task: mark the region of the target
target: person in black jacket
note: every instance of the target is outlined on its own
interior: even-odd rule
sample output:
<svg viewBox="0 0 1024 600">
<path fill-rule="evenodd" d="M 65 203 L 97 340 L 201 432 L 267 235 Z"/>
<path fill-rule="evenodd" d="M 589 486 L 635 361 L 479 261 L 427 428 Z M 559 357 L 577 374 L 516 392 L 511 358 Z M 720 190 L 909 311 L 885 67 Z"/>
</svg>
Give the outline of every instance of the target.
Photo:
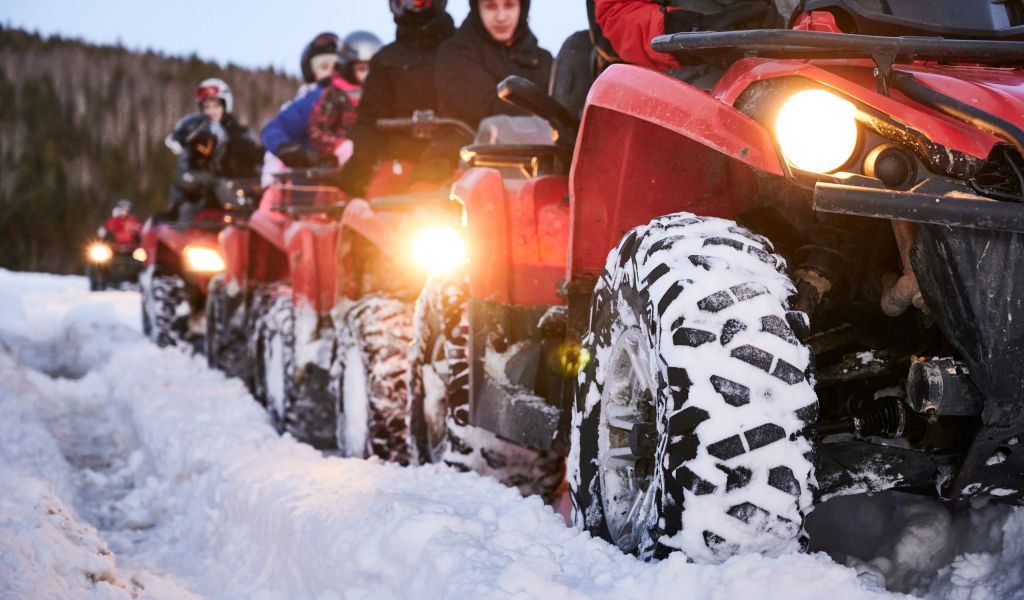
<svg viewBox="0 0 1024 600">
<path fill-rule="evenodd" d="M 439 46 L 455 32 L 454 22 L 446 10 L 446 0 L 389 0 L 397 27 L 396 40 L 376 53 L 370 63 L 370 72 L 363 87 L 357 122 L 352 134 L 354 154 L 346 164 L 343 174 L 343 186 L 350 195 L 363 196 L 378 164 L 385 160 L 419 161 L 430 141 L 419 139 L 408 133 L 380 131 L 375 124 L 381 118 L 409 118 L 417 110 L 439 110 L 435 84 L 435 61 Z"/>
<path fill-rule="evenodd" d="M 543 90 L 547 90 L 553 61 L 550 52 L 539 47 L 537 39 L 527 24 L 531 0 L 470 0 L 470 13 L 454 37 L 442 44 L 437 60 L 445 69 L 437 73 L 437 83 L 440 96 L 440 113 L 463 121 L 475 129 L 485 117 L 501 114 L 522 116 L 527 113 L 499 99 L 496 92 L 497 84 L 510 75 L 519 75 L 535 83 Z"/>
</svg>

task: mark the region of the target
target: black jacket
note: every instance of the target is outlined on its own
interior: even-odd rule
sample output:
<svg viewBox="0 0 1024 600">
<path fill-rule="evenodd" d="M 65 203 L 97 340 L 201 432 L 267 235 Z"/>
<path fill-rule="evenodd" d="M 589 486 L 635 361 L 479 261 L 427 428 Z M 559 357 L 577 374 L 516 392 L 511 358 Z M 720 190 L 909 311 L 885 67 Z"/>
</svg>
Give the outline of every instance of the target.
<svg viewBox="0 0 1024 600">
<path fill-rule="evenodd" d="M 222 148 L 218 148 L 212 156 L 204 156 L 188 143 L 182 147 L 183 151 L 178 160 L 175 178 L 170 197 L 171 211 L 175 213 L 184 201 L 198 206 L 211 205 L 216 201 L 212 194 L 215 177 L 234 179 L 259 178 L 262 165 L 264 150 L 257 140 L 251 129 L 235 120 L 227 114 L 221 123 L 226 139 Z"/>
<path fill-rule="evenodd" d="M 475 129 L 485 117 L 499 114 L 522 115 L 527 113 L 497 98 L 496 86 L 509 75 L 519 75 L 534 82 L 543 90 L 547 90 L 553 61 L 550 52 L 539 47 L 537 39 L 527 25 L 529 2 L 523 0 L 521 4 L 520 21 L 511 46 L 496 42 L 486 31 L 477 11 L 476 2 L 471 2 L 471 12 L 456 34 L 442 45 L 438 54 L 438 63 L 443 66 L 437 74 L 441 113 L 462 120 Z"/>
<path fill-rule="evenodd" d="M 416 110 L 438 110 L 437 92 L 435 86 L 435 63 L 439 46 L 455 32 L 454 22 L 446 12 L 425 22 L 398 23 L 396 41 L 382 48 L 371 60 L 369 76 L 364 84 L 358 112 L 358 120 L 352 134 L 354 154 L 346 164 L 343 174 L 343 186 L 350 195 L 363 196 L 378 164 L 384 160 L 400 160 L 418 162 L 430 141 L 415 138 L 408 134 L 378 131 L 376 121 L 383 118 L 410 118 Z"/>
</svg>

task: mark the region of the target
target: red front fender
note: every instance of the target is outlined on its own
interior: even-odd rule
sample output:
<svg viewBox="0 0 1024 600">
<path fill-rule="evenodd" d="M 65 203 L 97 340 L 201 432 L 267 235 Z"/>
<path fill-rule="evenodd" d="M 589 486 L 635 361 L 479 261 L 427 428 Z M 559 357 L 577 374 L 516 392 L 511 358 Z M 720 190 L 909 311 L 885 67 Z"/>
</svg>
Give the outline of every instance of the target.
<svg viewBox="0 0 1024 600">
<path fill-rule="evenodd" d="M 704 215 L 734 218 L 756 205 L 758 185 L 757 172 L 780 176 L 784 173 L 770 133 L 756 121 L 698 89 L 660 73 L 634 66 L 614 65 L 601 75 L 590 92 L 574 157 L 571 176 L 572 213 L 570 270 L 571 277 L 597 278 L 609 252 L 628 230 L 662 215 L 680 211 L 690 211 Z"/>
</svg>

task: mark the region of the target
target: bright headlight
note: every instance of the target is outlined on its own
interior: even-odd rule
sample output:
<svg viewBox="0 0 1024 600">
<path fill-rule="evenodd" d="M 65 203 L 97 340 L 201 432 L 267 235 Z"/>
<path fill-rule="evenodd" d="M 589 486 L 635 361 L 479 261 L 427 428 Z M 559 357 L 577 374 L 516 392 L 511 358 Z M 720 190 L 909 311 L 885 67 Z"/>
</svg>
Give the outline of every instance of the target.
<svg viewBox="0 0 1024 600">
<path fill-rule="evenodd" d="M 210 248 L 193 246 L 189 246 L 185 250 L 184 254 L 187 270 L 198 273 L 214 273 L 223 271 L 226 267 L 225 262 L 218 251 Z"/>
<path fill-rule="evenodd" d="M 133 259 L 139 262 L 145 262 L 148 257 L 146 250 L 140 247 L 134 250 L 132 254 Z"/>
<path fill-rule="evenodd" d="M 824 90 L 805 90 L 795 94 L 783 104 L 776 121 L 776 135 L 782 152 L 787 160 L 797 169 L 825 174 L 840 168 L 850 159 L 856 149 L 858 136 L 856 117 L 857 109 L 852 103 Z"/>
<path fill-rule="evenodd" d="M 113 254 L 111 247 L 109 245 L 102 243 L 95 243 L 90 245 L 87 252 L 90 261 L 94 263 L 106 263 L 112 258 Z"/>
<path fill-rule="evenodd" d="M 413 259 L 425 270 L 431 273 L 441 273 L 451 271 L 466 262 L 468 258 L 468 246 L 458 231 L 449 227 L 436 227 L 421 231 L 414 239 L 411 249 Z"/>
</svg>

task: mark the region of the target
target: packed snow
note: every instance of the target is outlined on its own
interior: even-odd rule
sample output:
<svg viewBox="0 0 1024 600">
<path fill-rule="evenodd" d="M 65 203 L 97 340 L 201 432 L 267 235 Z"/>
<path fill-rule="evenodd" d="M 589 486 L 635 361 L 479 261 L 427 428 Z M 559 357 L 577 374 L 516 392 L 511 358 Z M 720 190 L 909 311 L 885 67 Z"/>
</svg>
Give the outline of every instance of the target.
<svg viewBox="0 0 1024 600">
<path fill-rule="evenodd" d="M 656 564 L 643 563 L 565 525 L 563 517 L 536 498 L 523 498 L 492 480 L 438 466 L 412 468 L 325 455 L 273 432 L 266 416 L 241 383 L 206 368 L 203 358 L 151 346 L 138 332 L 138 296 L 132 292 L 88 293 L 85 279 L 0 272 L 0 598 L 13 600 L 47 598 L 266 599 L 597 598 L 889 598 L 886 588 L 934 598 L 997 599 L 1024 597 L 1024 509 L 991 504 L 966 510 L 895 494 L 833 500 L 811 516 L 812 549 L 828 551 L 775 558 L 743 555 L 716 566 L 690 565 L 679 555 Z"/>
</svg>

